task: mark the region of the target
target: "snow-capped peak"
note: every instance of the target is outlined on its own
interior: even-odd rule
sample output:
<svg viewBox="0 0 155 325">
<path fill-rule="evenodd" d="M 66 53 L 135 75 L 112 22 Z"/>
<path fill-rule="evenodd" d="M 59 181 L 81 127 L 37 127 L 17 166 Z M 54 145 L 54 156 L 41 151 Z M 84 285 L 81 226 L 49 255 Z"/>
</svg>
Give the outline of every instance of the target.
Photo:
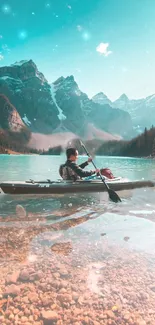
<svg viewBox="0 0 155 325">
<path fill-rule="evenodd" d="M 109 98 L 102 92 L 97 93 L 94 97 L 93 95 L 93 98 Z"/>
<path fill-rule="evenodd" d="M 99 93 L 92 97 L 92 100 L 96 103 L 100 104 L 101 105 L 109 104 L 110 106 L 111 102 L 110 99 L 102 92 Z"/>
<path fill-rule="evenodd" d="M 129 99 L 126 94 L 123 93 L 117 100 L 117 101 L 121 101 L 128 102 L 129 100 Z"/>
<path fill-rule="evenodd" d="M 14 64 L 11 64 L 12 68 L 14 66 L 23 66 L 21 65 L 25 64 L 29 62 L 29 60 L 22 60 L 18 62 L 17 60 Z"/>
<path fill-rule="evenodd" d="M 79 89 L 77 83 L 75 81 L 73 76 L 72 75 L 65 78 L 63 77 L 61 77 L 54 82 L 53 85 L 54 85 L 56 90 L 59 89 L 64 89 L 64 90 L 66 89 L 67 91 L 71 89 L 73 90 L 73 88 L 77 90 Z"/>
</svg>

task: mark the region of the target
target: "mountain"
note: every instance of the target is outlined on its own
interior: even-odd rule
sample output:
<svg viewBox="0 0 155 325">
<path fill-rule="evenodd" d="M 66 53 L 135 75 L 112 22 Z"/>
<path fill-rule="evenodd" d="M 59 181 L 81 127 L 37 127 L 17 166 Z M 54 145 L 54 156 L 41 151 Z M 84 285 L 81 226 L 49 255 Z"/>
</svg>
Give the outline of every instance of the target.
<svg viewBox="0 0 155 325">
<path fill-rule="evenodd" d="M 112 141 L 116 140 L 117 141 L 122 139 L 122 137 L 117 135 L 113 135 L 100 129 L 96 128 L 93 124 L 89 123 L 88 126 L 87 130 L 86 139 L 91 141 L 91 140 L 95 139 L 99 139 L 105 141 Z"/>
<path fill-rule="evenodd" d="M 25 123 L 30 127 L 31 131 L 37 132 L 41 132 L 50 133 L 59 124 L 59 120 L 57 115 L 58 111 L 56 106 L 52 98 L 51 88 L 43 74 L 38 71 L 37 67 L 33 61 L 29 60 L 30 61 L 22 61 L 9 66 L 4 67 L 0 67 L 0 93 L 6 95 L 9 99 L 11 103 L 15 106 L 19 114 Z"/>
<path fill-rule="evenodd" d="M 131 114 L 133 121 L 134 125 L 138 126 L 138 128 L 143 129 L 146 127 L 149 128 L 154 124 L 155 120 L 155 94 L 154 94 L 150 96 L 145 98 L 146 99 L 135 100 L 131 101 L 131 105 L 130 108 Z"/>
<path fill-rule="evenodd" d="M 60 77 L 50 85 L 43 74 L 39 72 L 35 63 L 31 60 L 27 61 L 23 60 L 13 64 L 10 66 L 0 67 L 0 93 L 8 98 L 8 99 L 13 106 L 19 116 L 20 122 L 27 126 L 32 133 L 41 134 L 60 134 L 65 132 L 79 136 L 86 136 L 87 133 L 92 127 L 94 136 L 103 138 L 102 130 L 106 135 L 110 133 L 109 137 L 115 138 L 131 136 L 133 131 L 131 119 L 129 114 L 123 110 L 111 107 L 111 101 L 105 98 L 101 105 L 88 98 L 88 96 L 80 90 L 72 75 L 67 77 L 68 78 Z M 106 96 L 102 93 L 102 99 Z M 1 124 L 5 124 L 2 120 Z"/>
<path fill-rule="evenodd" d="M 63 125 L 74 133 L 77 129 L 78 134 L 84 136 L 90 123 L 92 124 L 97 128 L 110 133 L 120 135 L 124 137 L 130 136 L 133 130 L 130 115 L 122 110 L 118 109 L 114 109 L 108 104 L 101 105 L 88 98 L 88 96 L 80 90 L 72 75 L 66 78 L 61 77 L 57 80 L 51 85 L 54 95 L 55 101 L 60 111 L 60 116 L 63 112 L 64 119 L 63 117 Z"/>
<path fill-rule="evenodd" d="M 116 107 L 116 108 L 118 107 L 122 109 L 125 109 L 126 110 L 129 105 L 130 101 L 127 96 L 126 94 L 122 94 L 117 100 L 110 104 L 112 104 L 112 107 Z"/>
<path fill-rule="evenodd" d="M 27 147 L 31 137 L 31 133 L 29 129 L 26 125 L 22 120 L 20 116 L 15 107 L 11 104 L 9 100 L 5 95 L 1 94 L 0 95 L 0 153 L 8 153 L 21 152 L 25 152 L 27 153 L 33 150 Z"/>
<path fill-rule="evenodd" d="M 134 99 L 130 100 L 127 96 L 126 94 L 122 94 L 117 100 L 113 102 L 109 100 L 107 96 L 103 93 L 99 93 L 92 98 L 94 102 L 97 102 L 102 105 L 104 103 L 104 99 L 106 102 L 110 101 L 110 105 L 112 107 L 121 109 L 130 114 L 132 121 L 134 130 L 138 133 L 142 133 L 143 132 L 145 127 L 150 128 L 153 124 L 154 126 L 155 116 L 155 94 L 152 95 L 145 98 L 139 99 Z"/>
<path fill-rule="evenodd" d="M 15 107 L 11 104 L 9 100 L 5 95 L 1 94 L 0 95 L 0 128 L 4 129 L 8 129 L 11 131 L 20 131 L 25 125 L 22 120 L 20 116 Z"/>
<path fill-rule="evenodd" d="M 113 107 L 121 107 L 125 111 L 129 112 L 130 116 L 131 116 L 134 128 L 138 133 L 142 133 L 145 127 L 149 128 L 154 124 L 155 118 L 155 94 L 154 94 L 150 96 L 142 99 L 135 100 L 131 100 L 123 98 L 121 101 L 121 97 L 116 101 L 113 103 Z"/>
<path fill-rule="evenodd" d="M 68 78 L 61 77 L 52 84 L 51 85 L 52 92 L 54 95 L 55 102 L 59 110 L 59 114 L 60 124 L 64 126 L 66 129 L 79 135 L 83 135 L 85 129 L 87 125 L 87 109 L 88 103 L 87 96 L 80 91 L 77 84 L 76 83 L 73 76 L 66 77 Z"/>
<path fill-rule="evenodd" d="M 93 97 L 92 98 L 92 99 L 94 102 L 99 104 L 102 105 L 108 104 L 108 105 L 112 106 L 112 103 L 110 99 L 102 92 L 101 92 L 97 94 Z"/>
</svg>

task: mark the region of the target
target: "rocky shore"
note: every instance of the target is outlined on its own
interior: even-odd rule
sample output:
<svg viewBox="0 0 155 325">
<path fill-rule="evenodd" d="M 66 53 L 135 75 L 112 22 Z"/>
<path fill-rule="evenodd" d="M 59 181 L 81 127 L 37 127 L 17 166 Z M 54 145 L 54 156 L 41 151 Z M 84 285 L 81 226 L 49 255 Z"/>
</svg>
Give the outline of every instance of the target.
<svg viewBox="0 0 155 325">
<path fill-rule="evenodd" d="M 33 217 L 28 219 L 14 219 L 13 223 L 11 218 L 1 219 L 0 236 L 0 324 L 5 325 L 72 325 L 140 325 L 155 325 L 155 261 L 152 256 L 129 250 L 126 245 L 129 238 L 124 237 L 124 246 L 115 245 L 109 242 L 107 234 L 102 232 L 98 238 L 93 239 L 91 227 L 92 218 L 97 218 L 92 213 L 80 218 L 73 218 L 52 224 L 48 224 L 46 218 L 42 220 Z M 81 231 L 82 226 L 87 223 L 87 231 Z"/>
</svg>

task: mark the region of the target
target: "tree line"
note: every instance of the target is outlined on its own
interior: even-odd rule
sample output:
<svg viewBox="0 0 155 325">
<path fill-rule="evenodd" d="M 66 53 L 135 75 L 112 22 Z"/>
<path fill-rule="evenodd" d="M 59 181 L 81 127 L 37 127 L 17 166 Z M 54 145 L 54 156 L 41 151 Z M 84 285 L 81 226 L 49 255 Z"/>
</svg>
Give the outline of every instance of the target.
<svg viewBox="0 0 155 325">
<path fill-rule="evenodd" d="M 129 141 L 122 141 L 124 140 L 118 141 L 111 141 L 104 143 L 97 149 L 96 154 L 101 155 L 119 156 L 140 157 L 154 157 L 155 155 L 155 128 L 152 124 L 152 126 L 148 131 L 146 127 L 144 131 L 141 135 L 140 135 L 136 137 Z"/>
<path fill-rule="evenodd" d="M 0 128 L 0 154 L 8 153 L 10 149 L 11 150 L 16 152 L 25 153 L 39 153 L 38 150 L 29 148 L 27 145 L 28 142 L 31 136 L 31 133 L 28 128 L 24 127 L 19 130 L 21 131 L 16 132 L 8 130 L 3 130 L 5 129 Z"/>
</svg>

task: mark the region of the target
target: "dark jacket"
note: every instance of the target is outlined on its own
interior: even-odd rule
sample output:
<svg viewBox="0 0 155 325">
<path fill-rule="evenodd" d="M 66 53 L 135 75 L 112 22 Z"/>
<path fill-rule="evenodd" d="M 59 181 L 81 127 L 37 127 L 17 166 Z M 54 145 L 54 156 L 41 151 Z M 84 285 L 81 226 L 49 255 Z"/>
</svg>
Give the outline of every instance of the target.
<svg viewBox="0 0 155 325">
<path fill-rule="evenodd" d="M 96 173 L 94 172 L 96 171 L 83 171 L 83 170 L 88 164 L 88 162 L 82 163 L 81 165 L 77 165 L 76 163 L 69 160 L 67 160 L 66 163 L 60 166 L 59 171 L 60 174 L 64 181 L 65 180 L 70 180 L 75 181 L 84 177 L 90 176 Z"/>
</svg>

